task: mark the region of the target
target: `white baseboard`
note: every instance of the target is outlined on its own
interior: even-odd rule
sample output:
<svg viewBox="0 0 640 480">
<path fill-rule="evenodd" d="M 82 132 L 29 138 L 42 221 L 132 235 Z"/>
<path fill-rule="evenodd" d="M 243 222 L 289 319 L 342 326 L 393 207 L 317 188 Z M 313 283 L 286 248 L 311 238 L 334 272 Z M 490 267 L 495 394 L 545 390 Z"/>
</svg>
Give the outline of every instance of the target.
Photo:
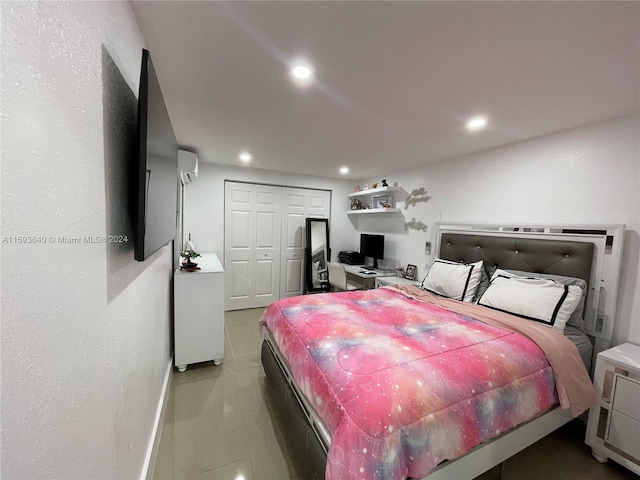
<svg viewBox="0 0 640 480">
<path fill-rule="evenodd" d="M 167 366 L 163 386 L 156 411 L 156 415 L 145 458 L 142 471 L 140 476 L 140 480 L 151 480 L 153 477 L 155 464 L 159 446 L 170 390 L 171 375 L 173 367 L 173 357 L 171 357 Z"/>
</svg>

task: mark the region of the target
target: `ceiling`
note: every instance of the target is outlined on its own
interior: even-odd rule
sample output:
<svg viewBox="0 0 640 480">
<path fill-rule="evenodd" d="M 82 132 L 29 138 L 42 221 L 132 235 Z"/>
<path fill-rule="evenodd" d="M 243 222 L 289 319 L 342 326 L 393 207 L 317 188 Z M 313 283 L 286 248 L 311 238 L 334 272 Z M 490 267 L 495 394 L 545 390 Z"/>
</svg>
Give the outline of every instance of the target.
<svg viewBox="0 0 640 480">
<path fill-rule="evenodd" d="M 349 179 L 366 179 L 397 171 L 640 111 L 640 2 L 169 2 L 133 1 L 133 9 L 151 54 L 179 145 L 198 154 L 200 161 L 240 166 L 237 154 L 246 149 L 254 158 L 247 167 L 339 178 L 341 165 L 350 167 Z M 288 70 L 295 59 L 304 59 L 314 67 L 314 81 L 305 88 L 293 82 Z M 464 128 L 469 116 L 483 114 L 490 120 L 486 129 L 471 133 Z"/>
</svg>

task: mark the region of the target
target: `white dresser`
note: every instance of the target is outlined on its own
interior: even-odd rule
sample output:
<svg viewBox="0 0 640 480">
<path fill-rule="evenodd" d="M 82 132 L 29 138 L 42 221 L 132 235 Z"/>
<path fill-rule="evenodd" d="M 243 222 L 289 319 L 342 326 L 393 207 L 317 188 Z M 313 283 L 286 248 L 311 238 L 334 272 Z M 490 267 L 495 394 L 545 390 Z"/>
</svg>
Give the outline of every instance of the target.
<svg viewBox="0 0 640 480">
<path fill-rule="evenodd" d="M 179 269 L 174 272 L 174 363 L 180 372 L 184 372 L 189 364 L 213 360 L 216 365 L 221 364 L 224 354 L 224 271 L 216 253 L 203 253 L 200 257 L 193 259 L 201 269 L 194 272 L 189 272 Z"/>
<path fill-rule="evenodd" d="M 590 410 L 587 428 L 586 443 L 591 446 L 593 455 L 598 461 L 603 462 L 610 458 L 640 475 L 640 347 L 626 343 L 597 354 L 594 382 L 599 403 Z"/>
</svg>

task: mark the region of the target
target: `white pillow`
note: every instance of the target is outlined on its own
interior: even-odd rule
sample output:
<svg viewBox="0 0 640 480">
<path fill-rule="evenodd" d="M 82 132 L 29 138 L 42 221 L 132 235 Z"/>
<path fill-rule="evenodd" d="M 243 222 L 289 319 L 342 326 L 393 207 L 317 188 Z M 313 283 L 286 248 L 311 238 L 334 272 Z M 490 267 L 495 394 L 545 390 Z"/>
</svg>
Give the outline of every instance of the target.
<svg viewBox="0 0 640 480">
<path fill-rule="evenodd" d="M 519 277 L 498 269 L 493 275 L 490 286 L 477 302 L 478 304 L 524 318 L 545 324 L 563 332 L 568 319 L 576 308 L 582 295 L 582 290 L 576 285 L 562 285 L 549 279 Z"/>
<path fill-rule="evenodd" d="M 563 285 L 574 285 L 581 288 L 582 294 L 581 298 L 576 308 L 567 321 L 567 326 L 572 326 L 584 331 L 584 313 L 587 294 L 587 282 L 584 280 L 579 278 L 550 274 L 525 272 L 514 270 L 505 270 L 509 273 L 521 277 L 527 277 L 542 278 L 552 280 Z M 476 296 L 479 297 L 480 289 L 480 287 Z"/>
<path fill-rule="evenodd" d="M 478 262 L 470 264 L 463 264 L 440 259 L 436 259 L 433 263 L 429 271 L 422 284 L 422 288 L 437 294 L 445 296 L 450 298 L 467 302 L 471 302 L 474 297 L 480 283 L 483 266 L 482 260 Z"/>
</svg>

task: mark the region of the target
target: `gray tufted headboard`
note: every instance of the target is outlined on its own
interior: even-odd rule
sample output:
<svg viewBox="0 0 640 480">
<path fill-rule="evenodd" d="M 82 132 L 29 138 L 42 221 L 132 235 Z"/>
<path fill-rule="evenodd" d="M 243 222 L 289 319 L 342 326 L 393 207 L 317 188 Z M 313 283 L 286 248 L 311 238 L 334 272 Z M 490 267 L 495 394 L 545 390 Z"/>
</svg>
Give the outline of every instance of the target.
<svg viewBox="0 0 640 480">
<path fill-rule="evenodd" d="M 466 263 L 483 260 L 487 272 L 490 276 L 497 267 L 508 269 L 576 277 L 586 280 L 589 286 L 585 305 L 585 332 L 596 338 L 596 353 L 610 347 L 616 318 L 618 288 L 625 241 L 625 225 L 566 224 L 472 223 L 451 223 L 437 222 L 433 231 L 432 241 L 436 248 L 435 253 L 442 258 L 457 262 L 462 261 Z"/>
<path fill-rule="evenodd" d="M 590 283 L 591 267 L 594 247 L 593 243 L 570 241 L 529 238 L 513 238 L 472 234 L 447 233 L 443 231 L 440 242 L 440 258 L 458 262 L 468 263 L 483 260 L 485 268 L 490 278 L 496 268 L 560 275 L 580 278 Z"/>
</svg>

